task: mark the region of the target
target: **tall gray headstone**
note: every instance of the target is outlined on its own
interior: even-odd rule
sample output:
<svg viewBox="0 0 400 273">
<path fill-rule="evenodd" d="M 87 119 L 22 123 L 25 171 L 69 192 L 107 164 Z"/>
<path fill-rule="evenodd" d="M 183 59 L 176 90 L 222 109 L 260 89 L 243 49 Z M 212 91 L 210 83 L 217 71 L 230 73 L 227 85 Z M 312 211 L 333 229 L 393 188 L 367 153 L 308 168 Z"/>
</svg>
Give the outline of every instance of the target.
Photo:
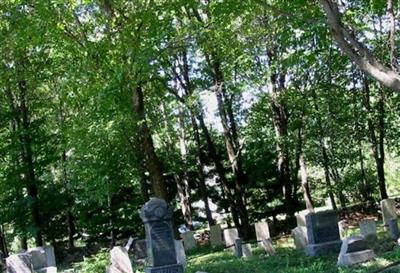
<svg viewBox="0 0 400 273">
<path fill-rule="evenodd" d="M 382 215 L 383 221 L 385 225 L 388 225 L 388 221 L 391 219 L 397 219 L 396 206 L 395 201 L 392 199 L 385 199 L 381 201 L 381 205 Z"/>
<path fill-rule="evenodd" d="M 302 230 L 303 227 L 296 227 L 296 228 L 292 230 L 292 234 L 294 242 L 296 249 L 303 249 L 306 247 L 307 243 L 307 239 L 305 233 L 307 232 Z"/>
<path fill-rule="evenodd" d="M 32 257 L 30 254 L 26 253 L 22 253 L 20 254 L 12 255 L 7 258 L 6 259 L 7 273 L 33 273 Z"/>
<path fill-rule="evenodd" d="M 235 256 L 239 258 L 243 256 L 243 252 L 242 243 L 240 238 L 236 239 L 235 238 L 234 250 L 235 248 L 234 254 L 235 252 Z"/>
<path fill-rule="evenodd" d="M 188 231 L 180 235 L 183 240 L 183 244 L 186 251 L 188 251 L 196 248 L 197 246 L 196 240 L 195 240 L 194 236 L 194 232 L 192 231 Z"/>
<path fill-rule="evenodd" d="M 175 240 L 175 248 L 177 255 L 177 260 L 178 264 L 180 264 L 185 268 L 187 264 L 187 260 L 185 251 L 182 240 Z"/>
<path fill-rule="evenodd" d="M 375 219 L 362 219 L 359 224 L 360 228 L 360 232 L 363 237 L 368 241 L 372 241 L 377 239 L 377 228 Z"/>
<path fill-rule="evenodd" d="M 53 246 L 45 246 L 43 247 L 38 247 L 30 249 L 26 252 L 31 255 L 32 259 L 32 264 L 35 271 L 45 273 L 56 273 L 57 271 L 55 256 Z"/>
<path fill-rule="evenodd" d="M 331 253 L 338 253 L 341 247 L 341 243 L 338 225 L 338 220 L 336 212 L 331 210 L 326 210 L 328 211 L 323 211 L 306 214 L 306 218 L 307 232 L 308 244 L 305 249 L 305 253 L 310 256 L 316 256 L 323 255 Z"/>
<path fill-rule="evenodd" d="M 219 225 L 215 225 L 210 227 L 210 242 L 212 247 L 217 247 L 223 245 L 222 237 L 222 233 L 221 226 Z"/>
<path fill-rule="evenodd" d="M 183 273 L 183 266 L 177 263 L 177 256 L 175 248 L 175 243 L 171 221 L 172 215 L 172 210 L 164 200 L 157 198 L 152 198 L 141 208 L 140 216 L 145 225 L 146 240 L 147 246 L 147 263 L 148 265 L 145 269 L 145 273 Z"/>
</svg>

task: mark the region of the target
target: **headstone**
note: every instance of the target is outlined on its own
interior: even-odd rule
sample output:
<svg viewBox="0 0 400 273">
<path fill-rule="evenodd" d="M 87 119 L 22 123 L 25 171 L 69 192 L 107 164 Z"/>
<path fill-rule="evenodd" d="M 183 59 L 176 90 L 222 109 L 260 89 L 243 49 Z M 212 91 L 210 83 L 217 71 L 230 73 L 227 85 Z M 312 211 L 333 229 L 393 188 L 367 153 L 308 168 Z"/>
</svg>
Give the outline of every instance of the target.
<svg viewBox="0 0 400 273">
<path fill-rule="evenodd" d="M 26 253 L 22 253 L 20 254 L 12 255 L 7 258 L 6 259 L 7 273 L 33 273 L 32 257 L 30 254 Z"/>
<path fill-rule="evenodd" d="M 244 258 L 249 258 L 253 256 L 251 244 L 243 244 L 242 247 L 242 254 Z"/>
<path fill-rule="evenodd" d="M 255 223 L 256 237 L 259 242 L 265 239 L 269 239 L 270 237 L 269 226 L 267 222 L 257 222 L 259 223 Z"/>
<path fill-rule="evenodd" d="M 305 253 L 310 256 L 316 256 L 325 255 L 331 253 L 335 253 L 339 252 L 341 244 L 336 212 L 331 210 L 321 211 L 307 214 L 306 217 L 307 232 L 308 244 L 305 249 Z"/>
<path fill-rule="evenodd" d="M 229 247 L 235 244 L 235 240 L 239 238 L 239 235 L 237 229 L 233 228 L 229 229 L 226 229 L 223 231 L 225 243 L 225 246 Z"/>
<path fill-rule="evenodd" d="M 36 272 L 47 273 L 56 273 L 57 271 L 55 256 L 53 246 L 44 246 L 46 247 L 41 247 L 33 248 L 28 250 L 27 253 L 31 255 L 33 268 Z"/>
<path fill-rule="evenodd" d="M 134 242 L 134 238 L 132 237 L 130 237 L 125 247 L 125 248 L 129 253 L 130 248 L 131 250 L 132 245 Z"/>
<path fill-rule="evenodd" d="M 186 251 L 192 250 L 192 249 L 196 248 L 197 244 L 195 239 L 194 238 L 194 232 L 192 231 L 188 231 L 182 234 L 181 235 L 181 236 L 183 240 L 183 244 Z"/>
<path fill-rule="evenodd" d="M 325 205 L 328 209 L 332 210 L 333 209 L 333 205 L 330 197 L 327 197 L 325 200 Z"/>
<path fill-rule="evenodd" d="M 342 239 L 346 237 L 346 229 L 345 231 L 346 224 L 344 220 L 342 220 L 338 222 L 339 231 L 340 237 L 340 239 Z"/>
<path fill-rule="evenodd" d="M 389 219 L 388 221 L 388 225 L 391 237 L 395 240 L 397 240 L 400 236 L 399 228 L 398 225 L 397 218 L 395 219 Z"/>
<path fill-rule="evenodd" d="M 178 264 L 180 264 L 185 268 L 187 264 L 186 255 L 182 240 L 175 240 L 175 250 L 177 254 L 177 260 Z"/>
<path fill-rule="evenodd" d="M 359 224 L 360 228 L 360 232 L 363 237 L 368 241 L 372 241 L 377 239 L 377 229 L 375 219 L 362 219 Z"/>
<path fill-rule="evenodd" d="M 297 226 L 299 227 L 304 226 L 302 227 L 306 227 L 306 215 L 310 213 L 309 210 L 303 210 L 297 213 L 296 214 L 296 218 Z"/>
<path fill-rule="evenodd" d="M 262 247 L 266 252 L 269 256 L 274 256 L 276 255 L 276 251 L 272 243 L 271 239 L 263 239 L 261 243 L 262 245 Z"/>
<path fill-rule="evenodd" d="M 147 253 L 146 240 L 144 239 L 140 239 L 142 240 L 136 240 L 134 244 L 134 253 L 135 259 L 140 260 L 138 259 L 143 259 L 147 257 Z"/>
<path fill-rule="evenodd" d="M 157 198 L 152 198 L 141 208 L 140 216 L 145 225 L 145 229 L 148 255 L 147 260 L 148 265 L 145 269 L 145 273 L 183 273 L 183 266 L 177 263 L 177 257 L 171 220 L 172 216 L 172 211 L 171 209 L 164 200 Z"/>
<path fill-rule="evenodd" d="M 307 230 L 303 231 L 303 227 L 296 227 L 296 228 L 292 230 L 292 234 L 294 241 L 296 249 L 303 249 L 306 247 L 307 243 L 307 239 L 305 235 L 306 231 Z"/>
<path fill-rule="evenodd" d="M 367 243 L 363 236 L 353 236 L 344 239 L 343 241 L 338 259 L 338 266 L 349 266 L 360 263 L 368 261 L 376 257 L 375 253 L 372 250 L 368 249 Z"/>
<path fill-rule="evenodd" d="M 118 270 L 122 273 L 133 273 L 132 265 L 130 260 L 129 258 L 128 251 L 123 247 L 119 246 L 115 246 L 111 251 L 110 253 L 111 257 L 111 268 L 114 269 L 114 268 Z"/>
<path fill-rule="evenodd" d="M 396 207 L 394 206 L 396 205 L 394 200 L 392 199 L 385 199 L 381 201 L 381 206 L 383 221 L 385 225 L 388 225 L 388 221 L 391 219 L 397 219 Z"/>
<path fill-rule="evenodd" d="M 243 256 L 243 251 L 241 239 L 237 238 L 239 239 L 235 239 L 234 250 L 235 248 L 234 252 L 235 256 L 239 258 Z"/>
<path fill-rule="evenodd" d="M 212 247 L 217 247 L 223 245 L 222 238 L 222 233 L 221 226 L 219 225 L 215 225 L 210 227 L 210 242 Z"/>
</svg>

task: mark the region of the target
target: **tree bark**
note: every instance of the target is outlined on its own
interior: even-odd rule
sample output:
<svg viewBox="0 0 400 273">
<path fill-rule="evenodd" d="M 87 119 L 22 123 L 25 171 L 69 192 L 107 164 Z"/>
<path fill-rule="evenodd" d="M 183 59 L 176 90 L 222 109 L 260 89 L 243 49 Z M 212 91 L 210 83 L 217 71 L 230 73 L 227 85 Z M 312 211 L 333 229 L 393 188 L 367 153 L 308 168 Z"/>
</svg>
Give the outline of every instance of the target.
<svg viewBox="0 0 400 273">
<path fill-rule="evenodd" d="M 387 87 L 400 92 L 400 75 L 395 71 L 385 66 L 379 61 L 375 57 L 364 44 L 358 41 L 348 27 L 344 26 L 341 20 L 341 16 L 339 9 L 335 0 L 318 0 L 324 11 L 327 17 L 327 21 L 333 36 L 341 50 L 363 71 Z"/>
<path fill-rule="evenodd" d="M 388 19 L 389 39 L 389 43 L 390 61 L 392 70 L 395 71 L 399 72 L 399 65 L 397 61 L 396 38 L 395 40 L 396 32 L 396 22 L 394 8 L 394 0 L 387 0 L 387 6 L 389 21 Z"/>
<path fill-rule="evenodd" d="M 143 148 L 144 155 L 145 157 L 146 167 L 149 173 L 149 176 L 153 191 L 155 196 L 163 199 L 168 202 L 167 188 L 165 182 L 163 174 L 163 169 L 160 160 L 156 154 L 152 137 L 149 129 L 147 124 L 145 111 L 144 98 L 142 87 L 140 85 L 134 88 L 132 96 L 133 100 L 133 109 L 137 119 L 138 131 L 140 143 Z"/>
</svg>

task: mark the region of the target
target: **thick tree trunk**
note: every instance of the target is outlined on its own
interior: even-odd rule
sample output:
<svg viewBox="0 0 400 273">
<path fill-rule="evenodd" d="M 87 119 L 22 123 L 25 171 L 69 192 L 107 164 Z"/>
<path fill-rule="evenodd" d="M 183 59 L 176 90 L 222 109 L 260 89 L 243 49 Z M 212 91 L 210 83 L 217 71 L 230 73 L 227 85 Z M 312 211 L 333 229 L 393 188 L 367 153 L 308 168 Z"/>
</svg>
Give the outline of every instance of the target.
<svg viewBox="0 0 400 273">
<path fill-rule="evenodd" d="M 167 188 L 164 179 L 162 167 L 160 160 L 156 154 L 152 137 L 149 129 L 147 124 L 145 112 L 144 98 L 143 91 L 141 86 L 137 86 L 133 91 L 133 109 L 135 114 L 137 118 L 138 132 L 141 146 L 142 145 L 146 163 L 146 167 L 149 173 L 149 176 L 153 191 L 155 196 L 163 199 L 168 202 Z"/>
<path fill-rule="evenodd" d="M 379 110 L 379 129 L 379 143 L 376 135 L 375 128 L 373 121 L 369 116 L 367 120 L 370 137 L 372 154 L 375 160 L 377 172 L 379 187 L 382 200 L 388 198 L 386 187 L 385 177 L 384 170 L 384 160 L 385 156 L 384 147 L 384 139 L 385 135 L 384 122 L 384 100 L 383 93 L 384 92 L 380 91 L 379 104 L 378 108 Z M 372 110 L 370 102 L 370 91 L 368 81 L 367 79 L 364 79 L 364 105 L 368 113 L 371 114 Z"/>
<path fill-rule="evenodd" d="M 24 177 L 27 184 L 27 190 L 28 194 L 31 199 L 31 203 L 30 206 L 33 223 L 36 229 L 35 234 L 35 240 L 36 246 L 43 246 L 43 241 L 41 227 L 41 218 L 39 210 L 38 188 L 35 173 L 33 154 L 32 147 L 32 141 L 30 133 L 30 120 L 27 102 L 26 99 L 27 88 L 25 80 L 19 80 L 18 84 L 20 99 L 20 108 L 22 124 L 23 134 L 22 138 L 23 142 L 22 144 L 23 148 L 22 156 L 25 169 Z"/>
<path fill-rule="evenodd" d="M 220 64 L 213 55 L 213 58 L 211 66 L 215 92 L 217 99 L 218 110 L 223 129 L 226 149 L 233 173 L 233 177 L 235 186 L 234 193 L 237 209 L 241 224 L 239 228 L 239 231 L 244 239 L 249 239 L 251 230 L 246 206 L 245 187 L 247 183 L 247 177 L 243 170 L 241 154 L 241 148 L 239 142 L 236 126 L 236 123 L 234 119 L 231 100 L 227 97 L 223 73 L 220 68 Z"/>
</svg>

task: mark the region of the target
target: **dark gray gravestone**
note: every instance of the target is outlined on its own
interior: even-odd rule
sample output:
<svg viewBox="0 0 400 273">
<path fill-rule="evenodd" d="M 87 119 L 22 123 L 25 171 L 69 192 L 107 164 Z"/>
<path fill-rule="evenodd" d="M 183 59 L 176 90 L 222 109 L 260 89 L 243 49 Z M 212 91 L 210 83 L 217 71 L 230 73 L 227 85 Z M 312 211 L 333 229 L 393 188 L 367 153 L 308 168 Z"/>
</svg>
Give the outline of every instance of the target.
<svg viewBox="0 0 400 273">
<path fill-rule="evenodd" d="M 157 198 L 152 198 L 142 207 L 140 215 L 145 225 L 147 252 L 147 262 L 149 266 L 145 268 L 145 273 L 183 273 L 183 266 L 177 263 L 177 255 L 175 249 L 175 245 L 171 221 L 172 213 L 171 209 L 164 200 Z"/>
<path fill-rule="evenodd" d="M 306 254 L 311 256 L 315 256 L 324 255 L 333 252 L 339 252 L 341 244 L 340 236 L 339 231 L 337 213 L 331 210 L 323 211 L 312 213 L 307 214 L 305 218 L 307 230 L 308 244 L 305 249 Z"/>
<path fill-rule="evenodd" d="M 397 240 L 399 238 L 400 234 L 398 225 L 397 218 L 396 219 L 392 218 L 393 219 L 389 219 L 388 222 L 389 229 L 391 236 L 394 240 Z"/>
</svg>

